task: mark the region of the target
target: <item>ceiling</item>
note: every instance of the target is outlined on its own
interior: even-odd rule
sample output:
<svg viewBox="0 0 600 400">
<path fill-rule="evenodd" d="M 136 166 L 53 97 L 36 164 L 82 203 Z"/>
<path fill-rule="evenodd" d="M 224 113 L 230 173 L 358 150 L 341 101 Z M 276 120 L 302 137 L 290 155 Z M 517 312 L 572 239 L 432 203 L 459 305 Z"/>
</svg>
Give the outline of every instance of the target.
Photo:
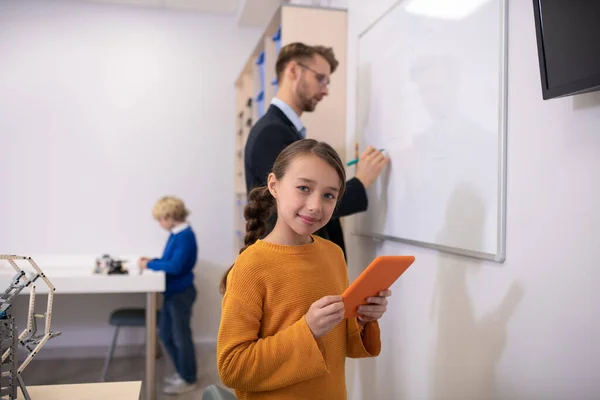
<svg viewBox="0 0 600 400">
<path fill-rule="evenodd" d="M 321 6 L 339 8 L 347 8 L 348 0 L 75 0 L 73 1 L 104 3 L 128 5 L 160 8 L 174 10 L 183 10 L 199 12 L 216 13 L 223 13 L 236 15 L 238 25 L 244 27 L 264 28 L 272 17 L 277 8 L 282 4 L 287 3 L 300 5 Z"/>
<path fill-rule="evenodd" d="M 204 12 L 229 13 L 235 13 L 238 8 L 239 0 L 80 0 L 78 1 L 133 5 L 148 7 L 154 7 L 179 10 L 186 10 Z"/>
</svg>

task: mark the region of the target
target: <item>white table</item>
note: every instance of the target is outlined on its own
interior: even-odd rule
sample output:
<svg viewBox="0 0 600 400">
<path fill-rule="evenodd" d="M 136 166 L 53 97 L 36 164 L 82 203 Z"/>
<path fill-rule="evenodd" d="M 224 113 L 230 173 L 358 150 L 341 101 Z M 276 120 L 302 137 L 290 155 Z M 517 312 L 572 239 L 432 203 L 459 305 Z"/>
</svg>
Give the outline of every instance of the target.
<svg viewBox="0 0 600 400">
<path fill-rule="evenodd" d="M 156 325 L 157 293 L 165 291 L 165 273 L 146 270 L 140 275 L 135 263 L 138 257 L 126 257 L 126 259 L 135 261 L 124 265 L 129 271 L 129 275 L 99 275 L 93 273 L 95 256 L 64 256 L 40 257 L 32 256 L 33 259 L 46 275 L 55 288 L 55 295 L 66 294 L 99 294 L 122 293 L 146 293 L 146 400 L 156 400 Z M 5 261 L 0 261 L 0 293 L 5 291 L 15 274 L 15 270 Z M 41 278 L 35 282 L 36 294 L 48 293 L 48 288 Z M 32 270 L 27 261 L 18 261 L 18 265 L 29 274 Z M 30 290 L 26 288 L 20 294 L 29 294 Z"/>
<path fill-rule="evenodd" d="M 27 386 L 27 392 L 33 400 L 41 399 L 46 400 L 103 400 L 108 399 L 131 400 L 138 400 L 140 395 L 141 381 L 130 381 L 127 382 L 89 383 L 79 384 L 57 385 Z M 23 400 L 24 398 L 21 391 L 19 389 L 17 400 Z"/>
</svg>

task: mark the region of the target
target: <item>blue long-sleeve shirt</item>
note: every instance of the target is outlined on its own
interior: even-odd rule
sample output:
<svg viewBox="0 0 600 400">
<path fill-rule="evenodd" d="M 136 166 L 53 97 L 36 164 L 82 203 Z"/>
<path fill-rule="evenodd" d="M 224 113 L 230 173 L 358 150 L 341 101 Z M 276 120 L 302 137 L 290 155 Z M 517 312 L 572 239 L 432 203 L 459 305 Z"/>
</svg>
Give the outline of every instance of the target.
<svg viewBox="0 0 600 400">
<path fill-rule="evenodd" d="M 166 275 L 166 283 L 165 294 L 174 293 L 182 291 L 193 284 L 194 280 L 193 269 L 197 259 L 197 244 L 195 235 L 191 227 L 187 227 L 178 233 L 171 233 L 168 240 L 161 258 L 153 259 L 148 262 L 147 268 L 157 271 L 165 271 Z"/>
</svg>

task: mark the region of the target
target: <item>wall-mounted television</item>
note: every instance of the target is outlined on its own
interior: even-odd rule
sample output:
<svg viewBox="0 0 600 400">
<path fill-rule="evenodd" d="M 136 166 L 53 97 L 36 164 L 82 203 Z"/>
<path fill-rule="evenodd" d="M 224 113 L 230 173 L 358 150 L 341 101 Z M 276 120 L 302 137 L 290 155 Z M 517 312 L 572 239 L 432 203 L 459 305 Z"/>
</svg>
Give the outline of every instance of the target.
<svg viewBox="0 0 600 400">
<path fill-rule="evenodd" d="M 533 0 L 536 33 L 542 93 L 543 100 L 600 90 L 600 0 Z"/>
</svg>

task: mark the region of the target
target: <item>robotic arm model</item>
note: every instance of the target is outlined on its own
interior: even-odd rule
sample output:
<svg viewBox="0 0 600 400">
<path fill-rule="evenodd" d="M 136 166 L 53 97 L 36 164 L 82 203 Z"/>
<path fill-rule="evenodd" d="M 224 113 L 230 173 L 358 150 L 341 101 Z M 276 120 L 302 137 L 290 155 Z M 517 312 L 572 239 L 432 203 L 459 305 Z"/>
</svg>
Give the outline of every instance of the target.
<svg viewBox="0 0 600 400">
<path fill-rule="evenodd" d="M 0 296 L 0 322 L 4 320 L 7 325 L 9 320 L 14 324 L 14 320 L 10 313 L 10 308 L 13 300 L 25 287 L 30 287 L 30 296 L 27 326 L 18 337 L 18 342 L 28 351 L 28 356 L 15 371 L 2 371 L 2 377 L 8 377 L 11 385 L 15 385 L 17 379 L 26 399 L 30 399 L 20 376 L 24 370 L 38 353 L 48 340 L 59 335 L 61 333 L 51 331 L 51 319 L 54 293 L 55 289 L 50 281 L 31 257 L 0 254 L 0 260 L 7 260 L 16 272 L 9 286 Z M 44 314 L 35 314 L 35 283 L 40 277 L 49 288 L 46 310 Z M 16 346 L 11 346 L 2 353 L 0 365 L 10 364 L 7 359 L 16 360 Z M 36 272 L 28 277 L 15 261 L 26 260 Z M 36 319 L 45 319 L 44 332 L 38 334 Z M 16 400 L 16 386 L 9 391 L 13 391 Z"/>
</svg>

